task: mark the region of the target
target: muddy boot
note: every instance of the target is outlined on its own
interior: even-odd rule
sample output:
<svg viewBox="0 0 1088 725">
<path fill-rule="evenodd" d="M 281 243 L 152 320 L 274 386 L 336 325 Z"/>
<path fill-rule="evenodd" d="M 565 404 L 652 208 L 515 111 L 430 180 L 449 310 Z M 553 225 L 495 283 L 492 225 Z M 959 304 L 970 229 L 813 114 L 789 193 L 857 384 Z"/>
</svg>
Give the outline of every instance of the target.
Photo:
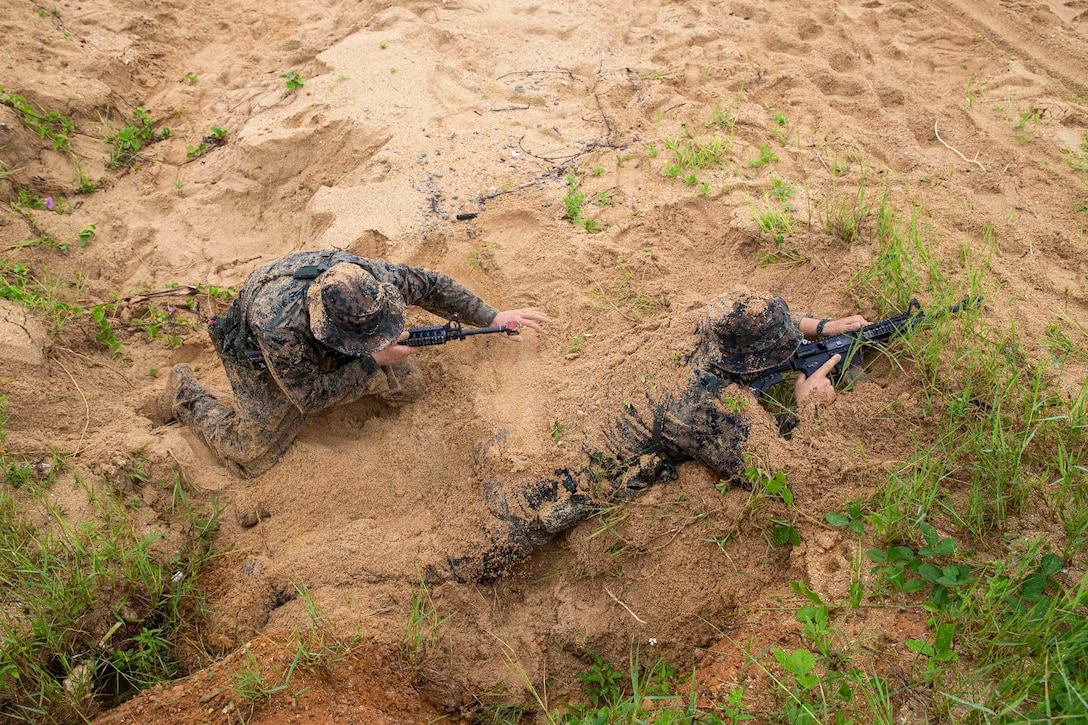
<svg viewBox="0 0 1088 725">
<path fill-rule="evenodd" d="M 178 390 L 183 384 L 186 379 L 195 379 L 190 366 L 186 364 L 179 364 L 173 368 L 168 378 L 166 386 L 159 394 L 149 398 L 136 409 L 138 413 L 149 420 L 156 426 L 161 426 L 177 420 L 173 407 Z"/>
<path fill-rule="evenodd" d="M 486 528 L 487 545 L 479 556 L 451 557 L 448 561 L 452 577 L 458 581 L 492 582 L 531 555 L 533 551 L 562 532 L 591 517 L 598 509 L 598 504 L 579 485 L 580 473 L 561 468 L 550 476 L 516 487 L 507 487 L 496 481 L 485 484 L 483 493 L 485 502 L 493 517 Z"/>
</svg>

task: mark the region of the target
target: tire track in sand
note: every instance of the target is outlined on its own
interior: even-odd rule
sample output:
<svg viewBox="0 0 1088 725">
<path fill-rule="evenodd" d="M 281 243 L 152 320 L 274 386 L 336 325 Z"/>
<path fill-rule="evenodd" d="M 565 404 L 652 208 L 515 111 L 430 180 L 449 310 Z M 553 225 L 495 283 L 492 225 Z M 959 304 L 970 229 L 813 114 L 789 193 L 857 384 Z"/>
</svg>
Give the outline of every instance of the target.
<svg viewBox="0 0 1088 725">
<path fill-rule="evenodd" d="M 979 32 L 1004 51 L 1018 55 L 1028 60 L 1040 69 L 1061 81 L 1080 96 L 1088 96 L 1088 85 L 1085 81 L 1085 70 L 1088 66 L 1088 56 L 1075 41 L 1077 37 L 1060 26 L 1061 19 L 1055 15 L 1056 24 L 1041 28 L 1034 27 L 1021 16 L 1019 18 L 1004 8 L 998 7 L 994 0 L 933 0 L 934 6 Z M 1040 7 L 1046 12 L 1050 13 L 1049 7 Z"/>
</svg>

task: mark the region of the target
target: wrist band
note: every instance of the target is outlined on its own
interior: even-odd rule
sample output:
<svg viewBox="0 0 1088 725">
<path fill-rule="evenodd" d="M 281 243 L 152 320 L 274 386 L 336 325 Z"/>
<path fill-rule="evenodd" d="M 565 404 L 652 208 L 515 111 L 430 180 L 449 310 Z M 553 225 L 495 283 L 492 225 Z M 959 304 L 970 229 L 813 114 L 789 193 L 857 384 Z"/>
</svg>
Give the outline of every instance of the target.
<svg viewBox="0 0 1088 725">
<path fill-rule="evenodd" d="M 816 334 L 818 337 L 823 336 L 823 331 L 825 326 L 830 320 L 826 318 L 819 321 L 816 327 Z"/>
</svg>

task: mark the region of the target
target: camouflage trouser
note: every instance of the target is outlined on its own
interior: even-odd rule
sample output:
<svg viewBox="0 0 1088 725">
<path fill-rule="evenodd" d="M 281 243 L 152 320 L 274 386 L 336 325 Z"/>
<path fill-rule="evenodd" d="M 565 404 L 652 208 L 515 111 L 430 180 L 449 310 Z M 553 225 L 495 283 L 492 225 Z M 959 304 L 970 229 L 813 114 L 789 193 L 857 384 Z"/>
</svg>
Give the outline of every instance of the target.
<svg viewBox="0 0 1088 725">
<path fill-rule="evenodd" d="M 655 455 L 644 455 L 618 469 L 608 470 L 604 478 L 599 464 L 601 454 L 589 454 L 594 462 L 582 470 L 558 469 L 550 476 L 516 487 L 492 481 L 483 486 L 484 500 L 492 517 L 485 530 L 486 543 L 481 554 L 449 558 L 449 576 L 461 582 L 471 581 L 488 582 L 495 580 L 525 559 L 536 549 L 564 531 L 593 516 L 614 502 L 631 500 L 653 484 L 675 478 L 675 470 L 665 459 Z"/>
<path fill-rule="evenodd" d="M 197 380 L 186 366 L 179 366 L 171 374 L 167 395 L 172 414 L 199 435 L 228 468 L 243 478 L 252 478 L 270 469 L 283 455 L 298 433 L 304 421 L 304 416 L 282 391 L 270 373 L 247 364 L 222 359 L 232 387 L 235 405 L 233 409 L 219 401 Z M 376 373 L 367 389 L 360 396 L 374 396 L 393 407 L 418 399 L 422 391 L 422 374 L 416 361 L 408 360 Z"/>
</svg>

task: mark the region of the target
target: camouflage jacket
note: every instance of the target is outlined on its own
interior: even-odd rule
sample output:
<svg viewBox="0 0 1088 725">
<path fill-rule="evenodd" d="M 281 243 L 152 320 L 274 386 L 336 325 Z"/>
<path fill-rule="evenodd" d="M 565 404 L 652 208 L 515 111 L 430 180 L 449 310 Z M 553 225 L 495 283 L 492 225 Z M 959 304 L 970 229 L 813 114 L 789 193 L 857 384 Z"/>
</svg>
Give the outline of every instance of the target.
<svg viewBox="0 0 1088 725">
<path fill-rule="evenodd" d="M 247 279 L 235 303 L 240 306 L 245 326 L 246 345 L 262 352 L 268 369 L 289 399 L 305 414 L 358 399 L 379 367 L 370 356 L 350 357 L 324 345 L 311 334 L 306 293 L 312 280 L 296 278 L 295 273 L 304 266 L 321 264 L 328 267 L 344 262 L 360 265 L 380 281 L 398 289 L 406 302 L 448 319 L 457 313 L 467 325 L 488 326 L 498 312 L 449 276 L 431 270 L 358 257 L 345 252 L 300 252 L 289 254 L 254 270 Z"/>
<path fill-rule="evenodd" d="M 690 460 L 699 460 L 724 480 L 735 480 L 744 470 L 742 446 L 748 437 L 750 426 L 743 416 L 721 401 L 721 392 L 731 382 L 696 363 L 692 367 L 691 378 L 680 397 L 667 396 L 658 402 L 649 401 L 653 417 L 648 421 L 633 406 L 627 407 L 625 416 L 616 421 L 609 439 L 609 453 L 620 463 L 645 468 L 648 460 L 658 459 L 669 469 L 680 463 Z M 634 476 L 624 475 L 621 489 L 637 488 L 654 483 L 653 479 L 662 475 L 661 469 L 641 470 Z M 616 494 L 622 498 L 632 492 L 620 490 Z M 652 454 L 654 459 L 647 459 L 647 454 Z"/>
</svg>

